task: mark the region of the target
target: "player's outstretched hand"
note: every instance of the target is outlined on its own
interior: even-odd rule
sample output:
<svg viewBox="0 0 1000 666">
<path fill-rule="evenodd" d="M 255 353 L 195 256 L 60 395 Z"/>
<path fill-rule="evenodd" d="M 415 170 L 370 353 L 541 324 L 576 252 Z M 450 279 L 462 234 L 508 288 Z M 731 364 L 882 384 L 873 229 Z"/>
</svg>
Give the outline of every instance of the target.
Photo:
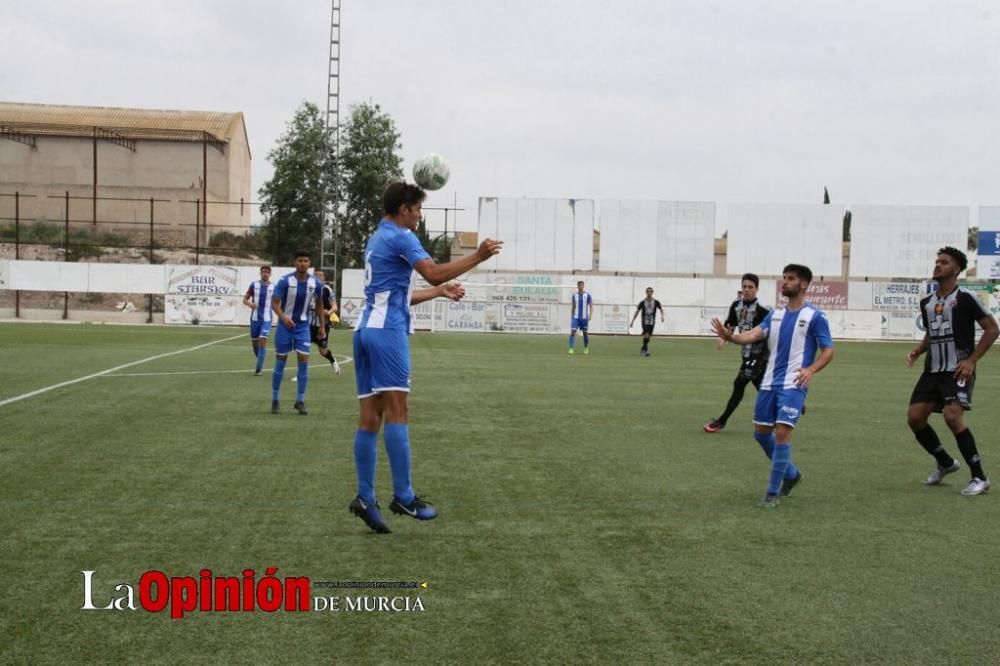
<svg viewBox="0 0 1000 666">
<path fill-rule="evenodd" d="M 503 245 L 503 241 L 486 238 L 481 242 L 477 250 L 477 254 L 482 262 L 489 259 L 493 256 L 499 253 Z"/>
<path fill-rule="evenodd" d="M 721 340 L 726 341 L 730 340 L 732 335 L 730 331 L 725 326 L 721 320 L 717 318 L 713 318 L 711 322 L 711 327 L 713 331 Z"/>
<path fill-rule="evenodd" d="M 440 286 L 441 292 L 441 296 L 453 301 L 460 301 L 466 294 L 465 289 L 459 282 L 449 282 Z"/>
</svg>

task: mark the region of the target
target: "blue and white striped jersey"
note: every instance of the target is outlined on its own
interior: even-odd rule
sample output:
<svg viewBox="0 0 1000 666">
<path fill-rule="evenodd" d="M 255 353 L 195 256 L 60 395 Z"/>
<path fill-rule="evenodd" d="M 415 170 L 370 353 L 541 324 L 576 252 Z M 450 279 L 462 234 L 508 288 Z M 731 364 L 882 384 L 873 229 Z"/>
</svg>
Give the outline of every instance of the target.
<svg viewBox="0 0 1000 666">
<path fill-rule="evenodd" d="M 249 287 L 244 295 L 255 303 L 255 307 L 251 312 L 251 322 L 258 321 L 269 321 L 271 318 L 271 302 L 275 286 L 272 282 L 263 282 L 260 280 L 255 280 Z"/>
<path fill-rule="evenodd" d="M 588 310 L 588 305 L 592 305 L 592 299 L 591 294 L 587 291 L 581 292 L 577 291 L 572 293 L 573 313 L 573 318 L 586 320 L 589 319 Z"/>
<path fill-rule="evenodd" d="M 768 365 L 759 390 L 774 390 L 795 387 L 795 380 L 799 371 L 813 363 L 818 349 L 824 349 L 833 346 L 828 320 L 825 313 L 807 302 L 802 308 L 796 311 L 774 308 L 759 325 L 768 335 L 768 344 L 770 351 Z"/>
<path fill-rule="evenodd" d="M 321 292 L 321 286 L 318 280 L 311 275 L 304 280 L 298 280 L 294 271 L 280 278 L 277 282 L 272 297 L 279 300 L 282 311 L 294 321 L 297 327 L 308 327 L 310 303 L 316 299 Z"/>
<path fill-rule="evenodd" d="M 410 302 L 415 283 L 413 266 L 420 261 L 431 258 L 424 249 L 414 233 L 384 218 L 367 244 L 365 251 L 365 307 L 356 328 L 376 328 L 402 330 L 413 333 L 410 309 Z"/>
</svg>

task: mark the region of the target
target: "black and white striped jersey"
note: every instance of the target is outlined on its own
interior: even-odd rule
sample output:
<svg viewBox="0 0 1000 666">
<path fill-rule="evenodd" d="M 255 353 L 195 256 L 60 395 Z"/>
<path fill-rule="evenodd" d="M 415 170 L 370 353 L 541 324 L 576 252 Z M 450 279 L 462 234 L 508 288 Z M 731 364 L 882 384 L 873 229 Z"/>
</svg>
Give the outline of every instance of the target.
<svg viewBox="0 0 1000 666">
<path fill-rule="evenodd" d="M 928 338 L 929 346 L 925 362 L 925 372 L 932 373 L 954 371 L 960 361 L 970 357 L 976 345 L 975 332 L 976 323 L 983 318 L 990 316 L 975 294 L 958 286 L 947 295 L 942 297 L 936 292 L 921 300 L 921 316 Z"/>
</svg>

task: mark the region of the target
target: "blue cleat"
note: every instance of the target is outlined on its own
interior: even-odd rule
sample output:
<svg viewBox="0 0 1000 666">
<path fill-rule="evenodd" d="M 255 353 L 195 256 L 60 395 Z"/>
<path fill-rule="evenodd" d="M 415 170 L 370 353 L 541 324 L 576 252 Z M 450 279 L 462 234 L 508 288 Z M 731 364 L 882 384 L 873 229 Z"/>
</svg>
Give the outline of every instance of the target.
<svg viewBox="0 0 1000 666">
<path fill-rule="evenodd" d="M 403 504 L 395 496 L 390 504 L 390 510 L 394 513 L 401 515 L 407 515 L 418 520 L 432 520 L 438 516 L 438 512 L 436 508 L 416 495 L 410 504 Z"/>
<path fill-rule="evenodd" d="M 373 531 L 380 534 L 386 534 L 391 532 L 381 515 L 378 504 L 365 501 L 361 496 L 357 496 L 349 505 L 349 511 L 363 520 L 368 527 Z"/>
</svg>

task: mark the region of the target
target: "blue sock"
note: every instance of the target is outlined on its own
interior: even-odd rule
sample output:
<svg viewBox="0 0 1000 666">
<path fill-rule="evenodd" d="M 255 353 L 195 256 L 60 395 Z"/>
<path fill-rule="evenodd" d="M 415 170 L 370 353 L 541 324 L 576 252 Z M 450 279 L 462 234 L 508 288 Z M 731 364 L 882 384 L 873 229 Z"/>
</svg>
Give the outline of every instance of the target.
<svg viewBox="0 0 1000 666">
<path fill-rule="evenodd" d="M 569 348 L 572 349 L 575 347 L 575 337 L 574 335 L 570 335 L 568 340 Z"/>
<path fill-rule="evenodd" d="M 584 346 L 587 347 L 589 346 L 589 337 L 587 332 L 584 332 L 583 335 Z"/>
<path fill-rule="evenodd" d="M 300 361 L 297 366 L 297 400 L 301 402 L 304 398 L 308 382 L 308 361 L 304 362 Z"/>
<path fill-rule="evenodd" d="M 385 424 L 384 429 L 385 448 L 389 459 L 392 474 L 394 495 L 404 504 L 409 504 L 414 499 L 414 493 L 411 483 L 411 468 L 410 449 L 407 424 Z"/>
<path fill-rule="evenodd" d="M 358 429 L 355 434 L 354 449 L 354 454 L 358 485 L 358 495 L 370 503 L 376 502 L 374 489 L 376 474 L 377 452 L 377 433 Z"/>
<path fill-rule="evenodd" d="M 780 491 L 781 483 L 785 475 L 791 459 L 791 443 L 784 444 L 776 444 L 773 451 L 771 470 L 768 489 L 768 494 L 776 494 Z"/>
<path fill-rule="evenodd" d="M 769 433 L 762 433 L 754 431 L 754 437 L 769 460 L 772 459 L 773 450 L 776 442 L 776 438 L 773 432 Z"/>
<path fill-rule="evenodd" d="M 266 348 L 262 347 L 257 350 L 256 371 L 259 372 L 261 371 L 265 360 Z"/>
<path fill-rule="evenodd" d="M 287 361 L 287 357 L 276 356 L 275 364 L 272 374 L 272 400 L 278 400 L 279 393 L 285 367 Z"/>
<path fill-rule="evenodd" d="M 754 437 L 770 461 L 772 457 L 774 448 L 776 444 L 776 438 L 773 432 L 769 434 L 755 432 Z M 785 479 L 792 479 L 797 478 L 800 472 L 796 466 L 789 459 L 784 476 Z"/>
</svg>

